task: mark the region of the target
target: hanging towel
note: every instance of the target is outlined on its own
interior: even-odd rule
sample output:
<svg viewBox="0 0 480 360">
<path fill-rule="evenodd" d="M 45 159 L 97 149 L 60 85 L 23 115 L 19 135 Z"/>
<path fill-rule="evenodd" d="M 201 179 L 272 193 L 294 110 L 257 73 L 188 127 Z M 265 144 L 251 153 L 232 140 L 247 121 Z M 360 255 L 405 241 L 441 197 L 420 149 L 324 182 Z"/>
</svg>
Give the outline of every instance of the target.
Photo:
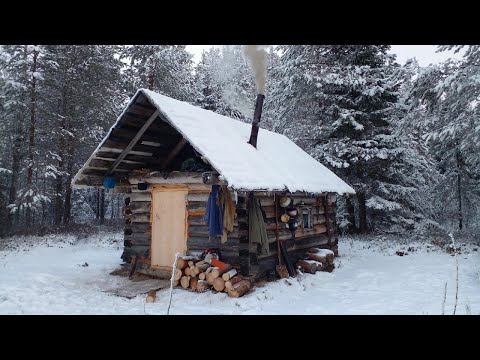
<svg viewBox="0 0 480 360">
<path fill-rule="evenodd" d="M 228 236 L 228 232 L 232 232 L 234 227 L 234 219 L 236 214 L 235 207 L 231 195 L 230 191 L 226 185 L 222 185 L 220 192 L 220 203 L 221 203 L 223 218 L 222 216 L 223 228 L 223 233 L 221 237 L 221 242 L 224 243 L 227 241 Z"/>
<path fill-rule="evenodd" d="M 261 250 L 261 255 L 265 255 L 269 254 L 268 240 L 264 221 L 260 205 L 257 198 L 251 197 L 250 199 L 248 220 L 249 222 L 249 238 L 250 244 L 254 245 L 254 249 L 250 249 L 256 252 L 257 244 L 260 244 Z"/>
<path fill-rule="evenodd" d="M 205 221 L 208 226 L 209 230 L 209 237 L 215 237 L 223 234 L 222 216 L 219 198 L 219 185 L 212 185 L 212 189 L 209 196 L 205 216 Z"/>
</svg>

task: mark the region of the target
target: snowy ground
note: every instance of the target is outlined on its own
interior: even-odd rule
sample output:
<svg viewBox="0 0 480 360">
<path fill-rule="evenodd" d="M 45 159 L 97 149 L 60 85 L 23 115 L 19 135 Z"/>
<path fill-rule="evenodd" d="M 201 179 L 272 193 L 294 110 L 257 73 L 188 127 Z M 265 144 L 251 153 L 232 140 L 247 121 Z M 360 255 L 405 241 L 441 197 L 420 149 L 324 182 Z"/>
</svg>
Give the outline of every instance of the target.
<svg viewBox="0 0 480 360">
<path fill-rule="evenodd" d="M 293 279 L 285 279 L 256 288 L 244 297 L 236 299 L 230 298 L 224 293 L 209 292 L 198 294 L 179 289 L 174 289 L 170 314 L 442 314 L 446 283 L 445 314 L 453 314 L 455 301 L 456 273 L 455 258 L 435 245 L 424 243 L 400 244 L 396 242 L 387 243 L 371 240 L 340 238 L 340 257 L 336 259 L 337 268 L 331 273 L 303 274 Z M 123 243 L 120 235 L 106 233 L 84 239 L 56 236 L 40 238 L 16 238 L 15 247 L 0 251 L 0 314 L 166 314 L 170 292 L 166 289 L 157 292 L 157 303 L 144 304 L 144 295 L 131 299 L 122 298 L 101 291 L 127 280 L 123 277 L 108 275 L 119 266 Z M 480 314 L 480 252 L 475 244 L 466 244 L 458 255 L 459 273 L 459 282 L 457 314 Z M 395 251 L 411 248 L 407 256 L 396 256 Z"/>
</svg>

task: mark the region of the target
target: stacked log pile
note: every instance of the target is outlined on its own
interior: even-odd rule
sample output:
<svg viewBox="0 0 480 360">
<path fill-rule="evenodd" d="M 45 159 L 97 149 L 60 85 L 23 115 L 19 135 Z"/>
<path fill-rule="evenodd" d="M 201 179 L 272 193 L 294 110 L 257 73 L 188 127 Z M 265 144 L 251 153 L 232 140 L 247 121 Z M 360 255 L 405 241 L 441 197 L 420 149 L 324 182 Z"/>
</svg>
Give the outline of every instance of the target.
<svg viewBox="0 0 480 360">
<path fill-rule="evenodd" d="M 335 267 L 334 262 L 334 252 L 330 250 L 326 249 L 311 248 L 305 253 L 304 260 L 297 260 L 297 268 L 304 272 L 313 274 L 319 271 L 323 271 L 332 272 Z"/>
<path fill-rule="evenodd" d="M 238 273 L 230 264 L 213 259 L 209 262 L 193 257 L 185 256 L 178 258 L 174 276 L 174 286 L 186 289 L 197 292 L 204 292 L 208 290 L 219 292 L 225 292 L 231 297 L 240 297 L 246 294 L 252 287 L 252 282 Z"/>
</svg>

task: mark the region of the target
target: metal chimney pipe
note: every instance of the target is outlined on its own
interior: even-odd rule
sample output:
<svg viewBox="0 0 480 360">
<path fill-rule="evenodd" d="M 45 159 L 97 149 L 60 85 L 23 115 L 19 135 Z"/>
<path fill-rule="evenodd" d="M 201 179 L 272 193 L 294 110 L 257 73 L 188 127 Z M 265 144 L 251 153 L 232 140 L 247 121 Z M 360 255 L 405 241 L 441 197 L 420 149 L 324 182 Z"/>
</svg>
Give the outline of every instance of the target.
<svg viewBox="0 0 480 360">
<path fill-rule="evenodd" d="M 257 146 L 257 140 L 259 128 L 259 124 L 263 108 L 263 104 L 265 96 L 262 94 L 258 94 L 257 97 L 256 101 L 254 114 L 250 138 L 248 142 L 250 144 L 256 148 Z"/>
</svg>

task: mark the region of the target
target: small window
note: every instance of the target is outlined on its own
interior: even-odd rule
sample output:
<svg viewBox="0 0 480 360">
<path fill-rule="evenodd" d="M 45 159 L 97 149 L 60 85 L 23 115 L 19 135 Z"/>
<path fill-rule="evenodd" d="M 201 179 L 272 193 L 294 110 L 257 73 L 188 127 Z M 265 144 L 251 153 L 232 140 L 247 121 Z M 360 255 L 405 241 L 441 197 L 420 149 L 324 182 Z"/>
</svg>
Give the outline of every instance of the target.
<svg viewBox="0 0 480 360">
<path fill-rule="evenodd" d="M 303 223 L 304 230 L 305 229 L 311 228 L 311 214 L 310 209 L 302 209 Z"/>
</svg>

